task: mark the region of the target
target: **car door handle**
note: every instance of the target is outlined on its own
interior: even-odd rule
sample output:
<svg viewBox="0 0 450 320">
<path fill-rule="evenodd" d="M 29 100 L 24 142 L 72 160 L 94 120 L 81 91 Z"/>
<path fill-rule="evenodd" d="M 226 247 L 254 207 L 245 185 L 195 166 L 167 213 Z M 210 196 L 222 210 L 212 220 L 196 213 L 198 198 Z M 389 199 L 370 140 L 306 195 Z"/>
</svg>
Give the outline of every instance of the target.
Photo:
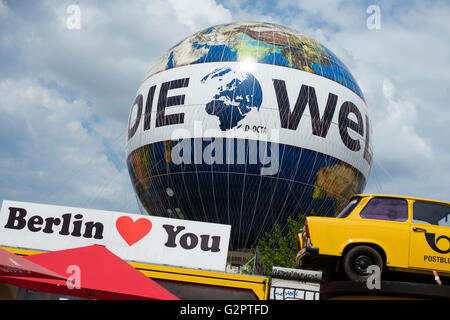
<svg viewBox="0 0 450 320">
<path fill-rule="evenodd" d="M 413 227 L 413 231 L 416 232 L 425 232 L 428 230 L 421 228 Z"/>
</svg>

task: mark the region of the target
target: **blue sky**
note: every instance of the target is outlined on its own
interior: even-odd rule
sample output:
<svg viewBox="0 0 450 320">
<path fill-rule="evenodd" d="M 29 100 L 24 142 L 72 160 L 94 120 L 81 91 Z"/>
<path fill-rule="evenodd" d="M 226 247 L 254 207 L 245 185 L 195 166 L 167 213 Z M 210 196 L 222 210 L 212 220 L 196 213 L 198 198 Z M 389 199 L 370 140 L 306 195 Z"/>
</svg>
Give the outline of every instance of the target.
<svg viewBox="0 0 450 320">
<path fill-rule="evenodd" d="M 370 109 L 374 131 L 374 164 L 365 192 L 410 195 L 450 201 L 450 138 L 448 102 L 450 98 L 450 4 L 446 1 L 280 1 L 148 0 L 122 1 L 0 0 L 0 143 L 3 150 L 0 154 L 0 199 L 27 201 L 130 212 L 139 211 L 125 164 L 125 135 L 129 109 L 137 89 L 148 70 L 165 51 L 186 37 L 206 27 L 232 21 L 261 21 L 277 23 L 300 31 L 318 40 L 335 53 L 350 69 L 363 91 Z M 69 30 L 66 25 L 69 14 L 65 11 L 72 3 L 80 7 L 81 26 L 80 30 Z M 368 30 L 366 22 L 370 15 L 365 11 L 370 4 L 380 7 L 381 26 L 379 30 Z"/>
</svg>

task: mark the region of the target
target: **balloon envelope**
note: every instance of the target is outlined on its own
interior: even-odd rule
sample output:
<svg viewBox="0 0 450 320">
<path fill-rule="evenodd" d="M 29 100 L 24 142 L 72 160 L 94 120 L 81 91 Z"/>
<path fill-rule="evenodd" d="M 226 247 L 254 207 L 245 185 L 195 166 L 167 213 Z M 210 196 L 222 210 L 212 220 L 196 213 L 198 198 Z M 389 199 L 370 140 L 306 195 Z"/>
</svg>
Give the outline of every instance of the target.
<svg viewBox="0 0 450 320">
<path fill-rule="evenodd" d="M 168 51 L 149 72 L 138 90 L 130 111 L 127 146 L 127 164 L 132 183 L 141 204 L 150 215 L 155 215 L 228 224 L 232 224 L 231 249 L 250 247 L 276 223 L 284 227 L 288 216 L 295 217 L 299 214 L 334 216 L 354 194 L 362 192 L 370 170 L 372 156 L 371 129 L 367 107 L 361 90 L 348 69 L 331 51 L 315 40 L 297 31 L 274 24 L 241 22 L 210 27 L 183 40 Z"/>
</svg>

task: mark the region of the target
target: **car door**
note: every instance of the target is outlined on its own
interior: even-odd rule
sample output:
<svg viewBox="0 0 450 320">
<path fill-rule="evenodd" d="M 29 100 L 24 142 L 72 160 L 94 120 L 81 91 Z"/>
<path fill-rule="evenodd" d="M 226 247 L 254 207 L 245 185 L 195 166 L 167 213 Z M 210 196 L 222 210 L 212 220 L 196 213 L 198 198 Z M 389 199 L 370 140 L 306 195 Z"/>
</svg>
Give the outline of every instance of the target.
<svg viewBox="0 0 450 320">
<path fill-rule="evenodd" d="M 445 204 L 422 201 L 415 201 L 413 204 L 413 219 L 411 224 L 410 237 L 410 247 L 409 264 L 410 268 L 416 268 L 450 272 L 450 207 Z"/>
<path fill-rule="evenodd" d="M 359 215 L 361 219 L 357 230 L 353 229 L 352 234 L 357 235 L 362 239 L 378 244 L 384 250 L 386 257 L 386 266 L 393 267 L 407 268 L 409 255 L 408 249 L 409 243 L 409 227 L 408 202 L 404 199 L 400 198 L 382 197 L 378 196 L 371 199 L 361 211 Z"/>
</svg>

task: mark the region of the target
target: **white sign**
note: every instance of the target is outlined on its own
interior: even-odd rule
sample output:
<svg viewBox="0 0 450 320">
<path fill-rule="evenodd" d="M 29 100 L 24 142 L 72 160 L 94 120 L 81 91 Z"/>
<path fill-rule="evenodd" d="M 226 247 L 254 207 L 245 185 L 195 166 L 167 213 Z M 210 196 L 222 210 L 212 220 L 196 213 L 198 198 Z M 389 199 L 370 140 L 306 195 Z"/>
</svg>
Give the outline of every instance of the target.
<svg viewBox="0 0 450 320">
<path fill-rule="evenodd" d="M 214 270 L 225 271 L 231 226 L 227 225 L 166 218 L 80 208 L 58 206 L 3 200 L 0 216 L 0 246 L 48 251 L 53 251 L 85 246 L 95 244 L 103 245 L 124 260 Z"/>
<path fill-rule="evenodd" d="M 322 273 L 317 271 L 306 270 L 278 267 L 274 266 L 272 270 L 272 279 L 270 291 L 270 300 L 319 300 L 320 296 L 320 282 L 322 278 Z"/>
</svg>

